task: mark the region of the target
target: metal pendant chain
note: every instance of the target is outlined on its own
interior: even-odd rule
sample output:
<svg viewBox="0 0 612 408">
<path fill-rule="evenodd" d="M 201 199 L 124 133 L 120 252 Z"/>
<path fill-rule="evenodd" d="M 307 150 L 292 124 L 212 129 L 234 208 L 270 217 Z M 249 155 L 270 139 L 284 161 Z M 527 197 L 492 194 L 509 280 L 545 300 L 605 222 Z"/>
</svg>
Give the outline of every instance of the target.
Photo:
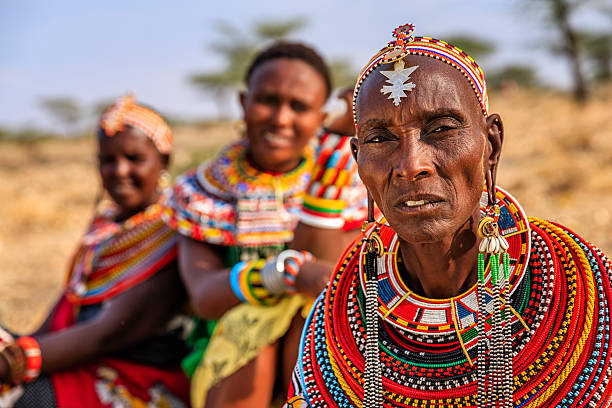
<svg viewBox="0 0 612 408">
<path fill-rule="evenodd" d="M 382 408 L 383 395 L 382 392 L 382 376 L 381 363 L 379 357 L 378 334 L 378 317 L 377 313 L 378 305 L 378 267 L 380 263 L 376 258 L 382 255 L 384 249 L 382 241 L 376 229 L 371 235 L 366 243 L 365 265 L 366 269 L 366 343 L 365 362 L 364 401 L 363 408 Z"/>
</svg>

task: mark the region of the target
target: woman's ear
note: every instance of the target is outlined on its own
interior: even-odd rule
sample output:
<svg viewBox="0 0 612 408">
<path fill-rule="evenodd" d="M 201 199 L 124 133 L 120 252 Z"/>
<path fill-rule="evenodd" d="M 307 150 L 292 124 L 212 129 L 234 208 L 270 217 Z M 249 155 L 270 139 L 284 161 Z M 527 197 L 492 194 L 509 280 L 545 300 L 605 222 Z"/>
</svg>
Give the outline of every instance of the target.
<svg viewBox="0 0 612 408">
<path fill-rule="evenodd" d="M 488 170 L 485 174 L 485 178 L 487 186 L 489 205 L 495 204 L 496 179 L 497 169 L 501 153 L 503 141 L 503 124 L 501 118 L 498 114 L 492 114 L 486 118 L 487 136 L 486 162 Z"/>
<path fill-rule="evenodd" d="M 239 102 L 241 106 L 243 113 L 243 117 L 244 117 L 246 110 L 245 104 L 246 104 L 247 95 L 246 91 L 243 91 L 239 93 Z"/>
<path fill-rule="evenodd" d="M 356 161 L 357 161 L 358 147 L 358 140 L 356 137 L 352 137 L 350 140 L 350 146 L 353 157 L 355 160 Z"/>
<path fill-rule="evenodd" d="M 491 168 L 496 168 L 499 162 L 502 148 L 504 135 L 503 128 L 503 123 L 499 114 L 494 113 L 487 117 L 486 121 L 487 131 L 487 140 L 489 147 L 487 159 L 488 163 Z"/>
<path fill-rule="evenodd" d="M 170 163 L 170 155 L 168 154 L 161 154 L 161 158 L 162 168 L 166 171 Z"/>
</svg>

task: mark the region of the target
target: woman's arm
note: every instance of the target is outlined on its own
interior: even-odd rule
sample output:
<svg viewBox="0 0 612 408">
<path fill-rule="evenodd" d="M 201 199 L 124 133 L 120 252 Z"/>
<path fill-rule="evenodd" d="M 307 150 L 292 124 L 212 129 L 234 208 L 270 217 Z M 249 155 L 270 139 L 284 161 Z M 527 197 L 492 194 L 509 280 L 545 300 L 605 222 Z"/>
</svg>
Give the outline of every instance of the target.
<svg viewBox="0 0 612 408">
<path fill-rule="evenodd" d="M 312 253 L 316 258 L 316 262 L 306 262 L 301 268 L 296 280 L 296 288 L 298 292 L 312 296 L 317 297 L 326 285 L 335 266 L 342 253 L 358 234 L 358 230 L 343 231 L 339 229 L 328 229 L 311 226 L 300 222 L 295 232 L 295 237 L 292 243 L 290 244 L 291 248 L 298 250 L 306 250 Z"/>
<path fill-rule="evenodd" d="M 229 277 L 231 268 L 226 268 L 218 248 L 212 245 L 181 236 L 179 242 L 179 268 L 181 277 L 189 295 L 191 305 L 194 311 L 202 318 L 212 320 L 220 318 L 230 308 L 241 302 L 232 291 Z"/>
<path fill-rule="evenodd" d="M 173 262 L 148 280 L 103 303 L 102 310 L 92 319 L 58 332 L 46 333 L 36 337 L 41 349 L 43 373 L 53 373 L 91 360 L 101 355 L 121 350 L 126 347 L 148 338 L 160 328 L 176 313 L 184 298 L 184 292 L 177 272 L 176 263 Z M 8 376 L 8 368 L 4 359 L 0 358 L 0 378 L 6 381 Z"/>
</svg>

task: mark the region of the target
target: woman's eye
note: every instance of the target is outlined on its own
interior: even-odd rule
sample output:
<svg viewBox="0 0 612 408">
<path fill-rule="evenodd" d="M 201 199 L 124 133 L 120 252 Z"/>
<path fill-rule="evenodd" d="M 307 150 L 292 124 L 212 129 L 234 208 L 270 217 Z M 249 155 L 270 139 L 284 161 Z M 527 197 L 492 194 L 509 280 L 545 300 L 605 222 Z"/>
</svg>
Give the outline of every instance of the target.
<svg viewBox="0 0 612 408">
<path fill-rule="evenodd" d="M 447 126 L 438 126 L 432 131 L 435 133 L 441 133 L 452 129 L 451 127 Z"/>
</svg>

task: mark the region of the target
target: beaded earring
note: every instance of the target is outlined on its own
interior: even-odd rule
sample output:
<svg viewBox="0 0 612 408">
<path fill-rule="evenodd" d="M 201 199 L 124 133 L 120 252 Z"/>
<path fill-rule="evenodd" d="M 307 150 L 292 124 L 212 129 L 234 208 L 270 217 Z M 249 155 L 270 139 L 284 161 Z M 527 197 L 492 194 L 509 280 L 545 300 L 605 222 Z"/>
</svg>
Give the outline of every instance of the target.
<svg viewBox="0 0 612 408">
<path fill-rule="evenodd" d="M 376 259 L 384 254 L 384 245 L 379 234 L 380 228 L 379 224 L 375 222 L 374 213 L 374 202 L 368 190 L 368 217 L 362 228 L 363 233 L 373 223 L 375 223 L 375 230 L 370 234 L 369 238 L 363 237 L 366 250 L 365 257 L 366 279 L 366 340 L 365 363 L 364 407 L 373 408 L 382 408 L 382 374 L 379 356 L 378 341 L 378 318 L 377 314 L 378 304 L 378 269 L 384 266 Z"/>
<path fill-rule="evenodd" d="M 507 241 L 500 233 L 498 224 L 500 210 L 497 204 L 495 185 L 495 178 L 493 170 L 487 177 L 487 186 L 488 202 L 485 213 L 478 226 L 478 234 L 481 239 L 478 256 L 478 331 L 479 335 L 478 348 L 478 407 L 487 406 L 505 408 L 512 408 L 513 398 L 512 339 L 510 329 L 510 317 L 506 306 L 508 301 L 509 283 L 509 256 L 507 252 L 509 245 Z M 491 333 L 490 338 L 486 335 L 485 324 L 487 313 L 485 264 L 487 256 L 490 264 L 493 306 L 491 320 Z M 487 348 L 489 352 L 488 365 L 487 362 Z M 500 260 L 502 267 L 500 272 Z"/>
<path fill-rule="evenodd" d="M 157 185 L 159 190 L 162 191 L 170 187 L 171 185 L 171 177 L 170 173 L 166 170 L 165 169 L 161 171 L 159 176 Z"/>
</svg>

